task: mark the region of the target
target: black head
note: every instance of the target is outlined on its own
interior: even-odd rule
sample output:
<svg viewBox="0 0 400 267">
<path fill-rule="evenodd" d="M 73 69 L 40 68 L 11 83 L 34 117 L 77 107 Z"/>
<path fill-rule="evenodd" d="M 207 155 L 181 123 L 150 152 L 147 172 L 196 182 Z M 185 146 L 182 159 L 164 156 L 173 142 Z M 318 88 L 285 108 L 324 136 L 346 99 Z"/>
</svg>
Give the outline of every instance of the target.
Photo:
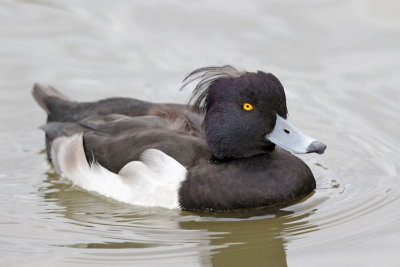
<svg viewBox="0 0 400 267">
<path fill-rule="evenodd" d="M 247 157 L 263 153 L 274 148 L 274 144 L 268 141 L 265 136 L 274 130 L 277 115 L 283 118 L 287 118 L 286 98 L 282 84 L 274 75 L 260 71 L 256 73 L 246 72 L 241 72 L 230 66 L 202 68 L 193 72 L 184 80 L 190 82 L 196 79 L 201 79 L 193 93 L 191 100 L 196 108 L 204 110 L 206 114 L 204 122 L 206 140 L 210 149 L 217 158 L 238 158 Z"/>
</svg>

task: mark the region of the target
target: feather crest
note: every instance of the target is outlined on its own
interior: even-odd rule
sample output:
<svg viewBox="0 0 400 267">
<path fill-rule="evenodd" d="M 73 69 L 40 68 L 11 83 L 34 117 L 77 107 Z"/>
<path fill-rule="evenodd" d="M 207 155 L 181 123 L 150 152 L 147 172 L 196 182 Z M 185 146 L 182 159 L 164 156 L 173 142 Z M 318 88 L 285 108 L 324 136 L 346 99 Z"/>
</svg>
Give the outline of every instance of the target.
<svg viewBox="0 0 400 267">
<path fill-rule="evenodd" d="M 230 65 L 226 65 L 222 66 L 212 66 L 200 68 L 193 71 L 184 78 L 181 90 L 185 87 L 193 82 L 198 81 L 197 85 L 196 85 L 188 102 L 188 106 L 192 104 L 194 109 L 199 110 L 205 111 L 206 108 L 205 101 L 209 91 L 209 87 L 219 79 L 222 78 L 235 78 L 240 76 L 245 73 L 238 70 Z"/>
</svg>

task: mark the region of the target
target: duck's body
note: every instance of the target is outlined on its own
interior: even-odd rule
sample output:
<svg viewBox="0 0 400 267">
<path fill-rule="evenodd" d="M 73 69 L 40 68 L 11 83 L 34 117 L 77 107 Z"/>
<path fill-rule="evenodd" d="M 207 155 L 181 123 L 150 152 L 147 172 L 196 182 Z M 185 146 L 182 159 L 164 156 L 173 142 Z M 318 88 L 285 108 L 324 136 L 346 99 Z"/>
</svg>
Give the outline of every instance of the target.
<svg viewBox="0 0 400 267">
<path fill-rule="evenodd" d="M 264 135 L 272 131 L 276 122 L 267 116 L 287 116 L 286 103 L 281 107 L 283 99 L 278 99 L 278 104 L 271 103 L 271 107 L 266 109 L 256 101 L 270 101 L 272 96 L 255 96 L 253 91 L 249 99 L 241 93 L 239 97 L 258 105 L 259 109 L 252 112 L 244 112 L 229 103 L 223 105 L 213 105 L 213 101 L 219 104 L 225 101 L 211 91 L 206 95 L 201 95 L 194 107 L 174 104 L 156 104 L 129 98 L 115 98 L 89 103 L 72 102 L 53 88 L 35 85 L 33 92 L 35 99 L 48 114 L 48 123 L 42 127 L 45 131 L 48 156 L 57 172 L 85 188 L 133 204 L 188 209 L 215 209 L 222 210 L 268 206 L 280 206 L 292 203 L 307 195 L 315 189 L 315 181 L 311 171 L 300 159 L 264 140 Z M 207 96 L 206 111 L 200 109 L 200 101 Z M 223 77 L 219 77 L 223 83 L 226 79 L 233 81 L 239 77 Z M 209 81 L 208 87 L 219 83 L 218 79 Z M 263 115 L 264 124 L 256 120 Z"/>
<path fill-rule="evenodd" d="M 235 159 L 229 162 L 201 161 L 189 170 L 186 178 L 183 182 L 179 193 L 181 206 L 193 209 L 204 209 L 211 208 L 217 210 L 261 207 L 264 206 L 284 206 L 295 202 L 304 197 L 314 190 L 316 185 L 312 172 L 301 160 L 289 153 L 277 147 L 273 152 L 262 154 L 247 158 Z"/>
<path fill-rule="evenodd" d="M 77 103 L 64 100 L 62 109 L 55 109 L 49 117 L 48 122 L 43 128 L 46 132 L 49 143 L 61 135 L 71 135 L 78 132 L 83 134 L 86 157 L 90 161 L 94 160 L 111 171 L 117 172 L 128 162 L 139 159 L 144 150 L 152 148 L 160 150 L 174 158 L 185 166 L 192 166 L 197 159 L 211 157 L 210 152 L 204 140 L 204 132 L 201 127 L 203 116 L 197 113 L 189 111 L 185 106 L 162 104 L 157 104 L 126 98 L 113 98 L 93 103 Z M 55 101 L 49 97 L 48 107 L 56 103 L 57 107 L 61 101 Z M 48 88 L 37 85 L 34 90 L 45 92 Z M 51 147 L 48 145 L 47 150 L 49 156 Z M 60 119 L 56 114 L 60 113 Z"/>
</svg>

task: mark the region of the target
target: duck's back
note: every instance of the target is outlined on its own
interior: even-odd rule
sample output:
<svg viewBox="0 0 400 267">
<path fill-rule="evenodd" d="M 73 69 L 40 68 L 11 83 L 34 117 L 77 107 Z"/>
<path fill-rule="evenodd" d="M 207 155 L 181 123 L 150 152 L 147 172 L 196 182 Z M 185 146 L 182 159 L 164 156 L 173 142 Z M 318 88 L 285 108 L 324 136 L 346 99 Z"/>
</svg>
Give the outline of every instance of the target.
<svg viewBox="0 0 400 267">
<path fill-rule="evenodd" d="M 148 149 L 157 149 L 170 156 L 186 167 L 191 166 L 199 159 L 210 157 L 210 153 L 204 139 L 204 135 L 201 125 L 203 117 L 200 113 L 192 111 L 183 105 L 163 104 L 156 104 L 129 98 L 112 98 L 96 102 L 80 103 L 71 101 L 53 88 L 35 85 L 33 92 L 35 99 L 48 114 L 48 123 L 42 127 L 46 133 L 46 145 L 49 158 L 51 161 L 51 143 L 59 137 L 83 134 L 83 144 L 86 157 L 89 162 L 94 160 L 109 170 L 117 173 L 128 162 L 139 160 L 141 154 Z"/>
<path fill-rule="evenodd" d="M 84 147 L 87 158 L 93 157 L 99 163 L 112 171 L 117 172 L 127 163 L 134 160 L 138 160 L 143 152 L 148 149 L 156 149 L 165 153 L 173 158 L 186 167 L 191 167 L 199 158 L 208 158 L 210 153 L 204 140 L 185 131 L 175 129 L 164 119 L 157 116 L 142 116 L 138 117 L 127 117 L 121 120 L 114 122 L 96 125 L 95 129 L 91 129 L 84 132 Z M 125 124 L 123 130 L 114 131 L 115 129 L 119 129 L 118 124 Z M 114 132 L 109 133 L 110 127 L 111 124 Z"/>
</svg>

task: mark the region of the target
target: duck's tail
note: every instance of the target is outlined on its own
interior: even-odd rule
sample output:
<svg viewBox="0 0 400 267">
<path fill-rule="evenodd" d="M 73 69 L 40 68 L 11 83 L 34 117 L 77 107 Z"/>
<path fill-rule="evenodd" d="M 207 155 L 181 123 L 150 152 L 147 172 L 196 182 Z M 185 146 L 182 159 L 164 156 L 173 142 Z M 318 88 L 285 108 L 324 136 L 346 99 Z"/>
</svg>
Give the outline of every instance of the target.
<svg viewBox="0 0 400 267">
<path fill-rule="evenodd" d="M 45 86 L 35 83 L 32 92 L 33 97 L 43 110 L 45 110 L 48 115 L 51 115 L 52 111 L 52 104 L 56 102 L 60 103 L 61 102 L 70 102 L 69 98 L 54 88 L 50 86 Z"/>
</svg>

